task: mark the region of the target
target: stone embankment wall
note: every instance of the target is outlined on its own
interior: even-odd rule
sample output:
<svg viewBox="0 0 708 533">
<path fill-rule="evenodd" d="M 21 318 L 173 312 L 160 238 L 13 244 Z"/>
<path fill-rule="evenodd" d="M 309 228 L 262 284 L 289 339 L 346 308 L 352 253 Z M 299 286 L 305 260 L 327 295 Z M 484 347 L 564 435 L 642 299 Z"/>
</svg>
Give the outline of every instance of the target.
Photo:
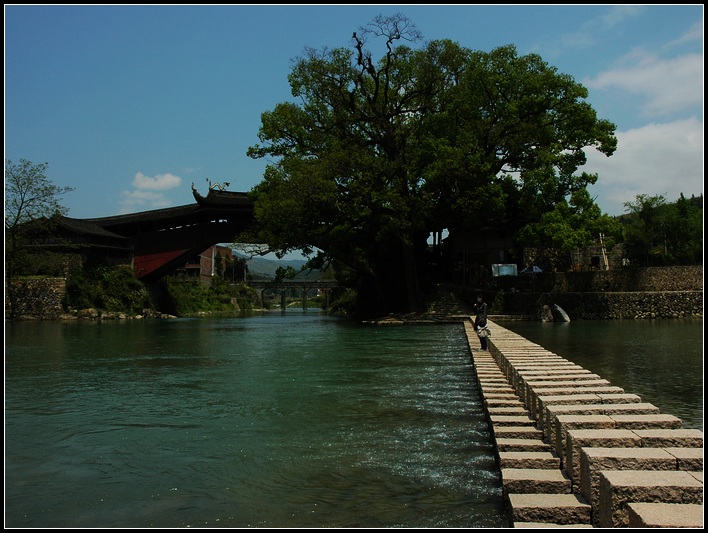
<svg viewBox="0 0 708 533">
<path fill-rule="evenodd" d="M 76 319 L 83 320 L 141 318 L 173 318 L 173 315 L 161 313 L 148 309 L 144 309 L 141 315 L 130 315 L 118 312 L 109 312 L 92 308 L 76 310 L 69 312 L 63 311 L 62 300 L 66 292 L 66 278 L 34 278 L 14 280 L 14 285 L 16 304 L 15 318 L 19 320 L 67 320 Z M 10 318 L 10 299 L 6 287 L 5 302 L 5 318 Z"/>
<path fill-rule="evenodd" d="M 620 319 L 683 318 L 701 318 L 703 314 L 703 291 L 679 291 L 677 292 L 639 292 L 603 293 L 510 293 L 497 296 L 503 303 L 503 310 L 492 309 L 495 314 L 522 315 L 539 318 L 545 306 L 552 307 L 556 303 L 573 319 Z"/>
<path fill-rule="evenodd" d="M 33 278 L 31 279 L 22 279 L 14 281 L 14 287 L 16 302 L 15 316 L 18 318 L 47 320 L 56 319 L 63 315 L 62 300 L 66 291 L 66 278 Z M 9 292 L 6 287 L 5 302 L 5 313 L 6 319 L 10 314 Z"/>
<path fill-rule="evenodd" d="M 596 319 L 698 318 L 703 316 L 703 266 L 640 268 L 613 271 L 549 273 L 495 279 L 500 292 L 488 296 L 488 301 L 495 302 L 493 313 L 523 315 L 538 317 L 545 306 L 551 307 L 555 304 L 564 309 L 571 319 Z"/>
<path fill-rule="evenodd" d="M 522 274 L 512 277 L 494 277 L 495 285 L 506 292 L 541 292 L 558 293 L 562 292 L 577 293 L 600 292 L 653 292 L 676 291 L 703 291 L 703 269 L 702 265 L 692 266 L 630 268 L 618 270 L 574 272 L 554 272 L 535 274 Z"/>
</svg>

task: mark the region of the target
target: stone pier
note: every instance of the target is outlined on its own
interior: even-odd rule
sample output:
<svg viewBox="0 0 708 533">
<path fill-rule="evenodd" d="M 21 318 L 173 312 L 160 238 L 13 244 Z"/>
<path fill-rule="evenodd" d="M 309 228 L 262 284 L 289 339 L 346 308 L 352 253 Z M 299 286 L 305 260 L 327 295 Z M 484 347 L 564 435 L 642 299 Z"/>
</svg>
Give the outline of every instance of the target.
<svg viewBox="0 0 708 533">
<path fill-rule="evenodd" d="M 482 351 L 470 318 L 464 324 L 496 451 L 502 478 L 503 493 L 514 527 L 691 527 L 703 528 L 703 435 L 701 430 L 683 429 L 680 420 L 603 379 L 512 332 L 490 321 L 489 351 Z"/>
</svg>

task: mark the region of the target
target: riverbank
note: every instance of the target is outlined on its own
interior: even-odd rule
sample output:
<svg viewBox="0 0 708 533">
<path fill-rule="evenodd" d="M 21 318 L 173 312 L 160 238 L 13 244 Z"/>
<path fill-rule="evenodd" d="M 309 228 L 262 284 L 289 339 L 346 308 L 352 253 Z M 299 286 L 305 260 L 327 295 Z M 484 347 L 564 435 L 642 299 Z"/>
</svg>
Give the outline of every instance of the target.
<svg viewBox="0 0 708 533">
<path fill-rule="evenodd" d="M 703 318 L 702 265 L 687 267 L 659 267 L 600 272 L 547 273 L 493 278 L 480 289 L 449 284 L 438 284 L 425 310 L 419 312 L 379 317 L 366 322 L 381 325 L 394 325 L 413 322 L 419 323 L 456 321 L 471 314 L 471 305 L 481 292 L 489 306 L 489 314 L 544 320 L 547 309 L 558 305 L 574 320 L 653 319 Z M 131 316 L 148 316 L 145 310 L 166 315 L 195 316 L 208 312 L 234 312 L 256 310 L 259 300 L 254 290 L 243 284 L 234 287 L 223 281 L 219 289 L 197 283 L 192 291 L 180 290 L 192 287 L 188 282 L 174 283 L 173 294 L 154 288 L 149 291 L 141 285 L 133 300 L 152 302 L 152 310 L 143 304 L 136 310 L 118 309 L 98 310 L 98 313 Z M 15 292 L 18 319 L 67 319 L 63 304 L 67 291 L 67 280 L 63 278 L 16 279 Z M 6 291 L 6 318 L 10 316 Z"/>
</svg>

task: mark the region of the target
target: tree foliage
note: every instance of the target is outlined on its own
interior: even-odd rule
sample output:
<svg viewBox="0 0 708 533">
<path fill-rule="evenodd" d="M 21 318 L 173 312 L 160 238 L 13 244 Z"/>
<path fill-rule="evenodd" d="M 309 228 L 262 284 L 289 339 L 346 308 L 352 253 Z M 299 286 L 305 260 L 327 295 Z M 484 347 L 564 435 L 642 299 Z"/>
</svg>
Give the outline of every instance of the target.
<svg viewBox="0 0 708 533">
<path fill-rule="evenodd" d="M 532 246 L 541 249 L 555 249 L 564 252 L 569 252 L 563 257 L 570 258 L 570 252 L 580 248 L 584 248 L 596 241 L 602 236 L 606 247 L 611 250 L 615 243 L 624 241 L 624 226 L 615 218 L 603 213 L 590 196 L 587 189 L 583 188 L 573 192 L 568 201 L 564 199 L 555 204 L 553 209 L 542 214 L 538 222 L 529 223 L 517 235 L 518 240 L 528 246 Z M 564 264 L 555 266 L 569 267 L 570 259 Z"/>
<path fill-rule="evenodd" d="M 378 18 L 352 35 L 352 48 L 308 50 L 294 64 L 289 79 L 295 101 L 281 103 L 263 114 L 258 143 L 247 152 L 254 158 L 270 158 L 263 181 L 252 190 L 257 228 L 253 238 L 280 251 L 319 248 L 318 262 L 336 261 L 338 270 L 359 288 L 359 303 L 369 314 L 417 307 L 422 280 L 426 279 L 423 259 L 429 232 L 446 228 L 465 228 L 517 219 L 533 223 L 570 195 L 595 182 L 597 176 L 574 173 L 586 161 L 583 148 L 591 146 L 610 156 L 616 148 L 613 123 L 600 119 L 585 101 L 587 90 L 534 55 L 520 57 L 513 46 L 505 46 L 488 53 L 469 50 L 449 40 L 432 41 L 415 50 L 411 47 L 421 36 L 408 18 L 399 15 Z M 368 47 L 371 39 L 381 52 L 378 60 Z"/>
<path fill-rule="evenodd" d="M 703 196 L 686 199 L 682 192 L 675 203 L 667 203 L 665 195 L 637 195 L 634 201 L 624 204 L 628 215 L 625 219 L 626 235 L 625 254 L 635 266 L 703 264 Z"/>
<path fill-rule="evenodd" d="M 18 164 L 10 160 L 5 160 L 5 230 L 9 231 L 26 223 L 44 218 L 49 218 L 57 214 L 64 215 L 69 211 L 59 203 L 59 197 L 74 189 L 70 187 L 60 187 L 54 184 L 45 174 L 48 163 L 36 164 L 21 158 Z"/>
<path fill-rule="evenodd" d="M 25 254 L 23 247 L 32 237 L 50 231 L 58 217 L 68 211 L 59 202 L 59 197 L 73 189 L 69 187 L 58 187 L 45 174 L 48 163 L 35 164 L 22 158 L 18 163 L 5 159 L 5 264 L 6 284 L 11 311 L 10 316 L 14 319 L 15 299 L 14 288 L 11 282 Z"/>
<path fill-rule="evenodd" d="M 39 226 L 49 228 L 51 221 L 59 215 L 64 215 L 69 211 L 59 203 L 59 197 L 74 189 L 70 187 L 60 187 L 54 184 L 45 174 L 48 163 L 36 164 L 21 158 L 18 164 L 10 160 L 5 160 L 5 230 L 6 262 L 8 257 L 12 258 L 18 247 L 21 236 L 20 229 L 32 222 L 36 232 Z"/>
</svg>

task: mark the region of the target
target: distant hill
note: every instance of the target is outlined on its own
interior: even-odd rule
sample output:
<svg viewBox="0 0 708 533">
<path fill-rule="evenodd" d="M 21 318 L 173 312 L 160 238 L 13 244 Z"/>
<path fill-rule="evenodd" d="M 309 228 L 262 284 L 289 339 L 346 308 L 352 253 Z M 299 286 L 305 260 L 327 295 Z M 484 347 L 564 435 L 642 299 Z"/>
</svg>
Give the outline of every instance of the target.
<svg viewBox="0 0 708 533">
<path fill-rule="evenodd" d="M 299 272 L 302 267 L 306 264 L 306 260 L 295 259 L 287 260 L 269 259 L 257 256 L 249 259 L 247 255 L 234 251 L 233 253 L 235 257 L 247 259 L 248 270 L 248 274 L 256 278 L 274 278 L 278 268 L 285 268 L 290 267 Z M 309 272 L 305 271 L 297 277 L 310 280 L 320 278 L 322 273 L 318 271 Z"/>
</svg>

